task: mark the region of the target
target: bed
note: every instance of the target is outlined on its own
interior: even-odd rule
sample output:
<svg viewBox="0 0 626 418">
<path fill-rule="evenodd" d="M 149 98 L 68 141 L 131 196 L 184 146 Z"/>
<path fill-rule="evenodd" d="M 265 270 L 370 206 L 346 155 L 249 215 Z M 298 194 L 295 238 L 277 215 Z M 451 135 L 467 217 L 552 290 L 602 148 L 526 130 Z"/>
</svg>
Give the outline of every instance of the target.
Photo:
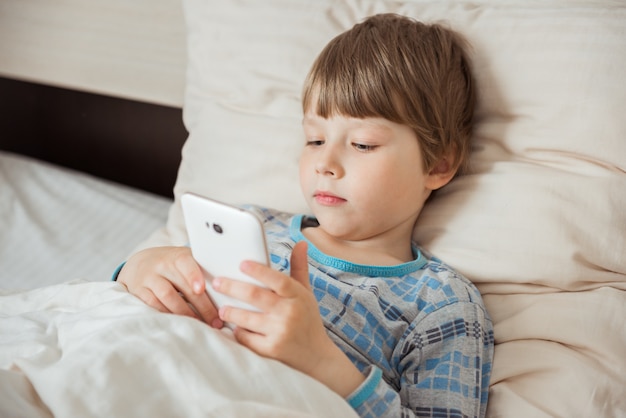
<svg viewBox="0 0 626 418">
<path fill-rule="evenodd" d="M 263 359 L 238 346 L 229 336 L 191 319 L 156 313 L 109 279 L 116 266 L 141 247 L 187 243 L 179 197 L 189 191 L 237 204 L 253 203 L 295 212 L 306 211 L 295 177 L 300 140 L 300 85 L 317 52 L 333 36 L 370 14 L 395 12 L 448 25 L 468 37 L 479 95 L 470 171 L 441 190 L 426 207 L 415 230 L 415 240 L 477 283 L 494 323 L 496 345 L 487 416 L 494 417 L 626 417 L 626 109 L 626 7 L 621 1 L 473 1 L 469 2 L 322 0 L 312 2 L 291 0 L 210 2 L 199 0 L 58 2 L 0 1 L 0 267 L 0 416 L 268 416 L 355 416 L 345 402 L 323 386 L 277 362 Z"/>
</svg>

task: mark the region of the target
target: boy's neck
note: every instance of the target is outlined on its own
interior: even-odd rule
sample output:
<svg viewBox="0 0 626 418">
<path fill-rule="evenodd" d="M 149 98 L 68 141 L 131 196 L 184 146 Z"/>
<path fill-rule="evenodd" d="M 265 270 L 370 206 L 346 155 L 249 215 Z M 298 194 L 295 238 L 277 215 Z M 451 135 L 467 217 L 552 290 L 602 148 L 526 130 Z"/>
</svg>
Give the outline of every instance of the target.
<svg viewBox="0 0 626 418">
<path fill-rule="evenodd" d="M 416 258 L 413 252 L 411 242 L 411 234 L 404 238 L 396 237 L 392 239 L 385 237 L 376 237 L 365 240 L 355 241 L 349 241 L 336 238 L 326 233 L 320 226 L 302 228 L 302 234 L 322 252 L 327 255 L 345 260 L 356 264 L 382 266 L 392 266 L 412 261 Z"/>
</svg>

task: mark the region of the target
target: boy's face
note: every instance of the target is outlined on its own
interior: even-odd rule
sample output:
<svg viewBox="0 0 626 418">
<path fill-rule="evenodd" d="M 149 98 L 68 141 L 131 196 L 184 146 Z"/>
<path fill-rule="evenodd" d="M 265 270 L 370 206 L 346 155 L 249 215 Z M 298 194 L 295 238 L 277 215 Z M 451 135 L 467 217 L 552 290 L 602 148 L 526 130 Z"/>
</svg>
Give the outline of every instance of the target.
<svg viewBox="0 0 626 418">
<path fill-rule="evenodd" d="M 368 118 L 362 119 L 340 116 L 325 119 L 309 111 L 302 120 L 306 142 L 300 158 L 300 182 L 305 198 L 324 231 L 338 239 L 356 241 L 384 236 L 405 238 L 410 235 L 424 202 L 436 185 L 431 174 L 424 173 L 421 152 L 416 135 L 411 128 L 380 118 Z"/>
</svg>

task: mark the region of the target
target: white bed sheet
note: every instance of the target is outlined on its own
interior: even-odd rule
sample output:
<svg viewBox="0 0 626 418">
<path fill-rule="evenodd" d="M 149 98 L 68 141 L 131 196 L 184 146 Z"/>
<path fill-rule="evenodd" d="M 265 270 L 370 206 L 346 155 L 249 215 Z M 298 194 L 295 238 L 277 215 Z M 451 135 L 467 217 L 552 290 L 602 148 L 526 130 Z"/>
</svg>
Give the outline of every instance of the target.
<svg viewBox="0 0 626 418">
<path fill-rule="evenodd" d="M 166 198 L 96 178 L 92 176 L 14 154 L 0 152 L 0 289 L 30 289 L 75 279 L 83 279 L 91 281 L 108 281 L 116 267 L 130 254 L 137 244 L 165 222 L 171 201 Z"/>
</svg>

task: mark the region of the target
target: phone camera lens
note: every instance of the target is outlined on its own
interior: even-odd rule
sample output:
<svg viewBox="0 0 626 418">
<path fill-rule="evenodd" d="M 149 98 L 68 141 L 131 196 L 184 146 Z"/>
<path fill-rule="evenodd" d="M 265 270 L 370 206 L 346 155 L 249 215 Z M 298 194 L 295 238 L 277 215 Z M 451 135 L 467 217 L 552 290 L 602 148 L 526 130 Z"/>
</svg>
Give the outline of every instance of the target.
<svg viewBox="0 0 626 418">
<path fill-rule="evenodd" d="M 221 234 L 223 233 L 223 231 L 222 227 L 218 224 L 213 223 L 213 229 L 214 229 L 216 233 Z"/>
</svg>

